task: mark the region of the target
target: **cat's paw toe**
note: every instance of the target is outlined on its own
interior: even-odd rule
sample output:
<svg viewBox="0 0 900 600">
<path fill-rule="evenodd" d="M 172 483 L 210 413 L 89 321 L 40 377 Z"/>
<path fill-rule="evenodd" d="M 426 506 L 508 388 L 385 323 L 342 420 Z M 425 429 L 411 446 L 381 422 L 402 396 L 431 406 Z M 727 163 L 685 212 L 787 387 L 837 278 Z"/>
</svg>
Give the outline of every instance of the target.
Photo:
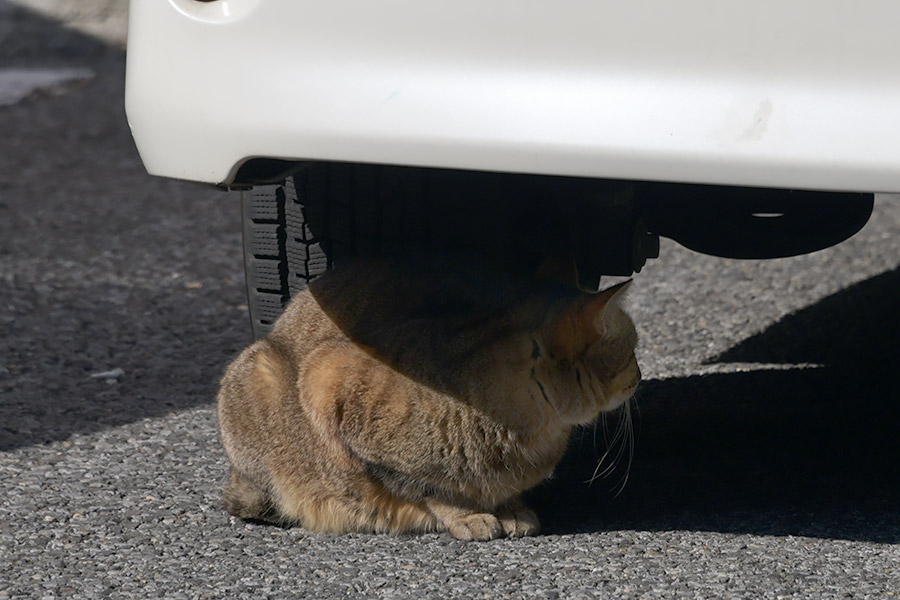
<svg viewBox="0 0 900 600">
<path fill-rule="evenodd" d="M 454 537 L 461 540 L 476 540 L 480 541 L 496 539 L 503 536 L 504 529 L 497 517 L 488 513 L 476 513 L 455 519 L 450 523 L 448 529 L 450 534 Z"/>
<path fill-rule="evenodd" d="M 499 520 L 505 534 L 510 537 L 519 537 L 536 535 L 539 531 L 540 527 L 540 522 L 535 512 L 527 508 L 522 507 L 512 510 L 501 512 Z"/>
</svg>

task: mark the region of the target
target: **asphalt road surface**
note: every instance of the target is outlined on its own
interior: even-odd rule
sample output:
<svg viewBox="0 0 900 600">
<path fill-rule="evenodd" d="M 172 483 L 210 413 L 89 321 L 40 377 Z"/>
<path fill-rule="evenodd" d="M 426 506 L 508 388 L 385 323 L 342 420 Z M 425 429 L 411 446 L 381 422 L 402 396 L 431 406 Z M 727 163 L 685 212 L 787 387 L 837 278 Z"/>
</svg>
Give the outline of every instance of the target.
<svg viewBox="0 0 900 600">
<path fill-rule="evenodd" d="M 617 495 L 627 462 L 608 478 L 587 485 L 604 449 L 602 428 L 579 437 L 555 478 L 532 493 L 531 502 L 543 519 L 544 533 L 536 538 L 462 544 L 445 535 L 398 537 L 367 535 L 330 536 L 233 520 L 221 508 L 219 490 L 226 474 L 212 399 L 225 364 L 250 340 L 241 262 L 238 196 L 146 176 L 131 140 L 123 112 L 123 52 L 0 1 L 0 119 L 0 598 L 451 598 L 891 598 L 900 592 L 900 199 L 880 195 L 874 217 L 860 234 L 839 246 L 807 256 L 773 261 L 735 261 L 701 256 L 664 241 L 661 255 L 637 276 L 629 304 L 642 338 L 639 357 L 645 376 L 637 401 L 634 448 L 627 482 Z"/>
</svg>

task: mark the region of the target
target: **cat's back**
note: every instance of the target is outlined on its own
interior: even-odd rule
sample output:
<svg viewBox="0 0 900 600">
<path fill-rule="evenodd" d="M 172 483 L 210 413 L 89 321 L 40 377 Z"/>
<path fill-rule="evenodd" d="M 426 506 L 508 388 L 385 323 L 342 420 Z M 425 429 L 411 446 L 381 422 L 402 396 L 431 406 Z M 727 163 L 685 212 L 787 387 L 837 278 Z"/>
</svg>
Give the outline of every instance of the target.
<svg viewBox="0 0 900 600">
<path fill-rule="evenodd" d="M 459 255 L 426 255 L 358 258 L 346 261 L 314 282 L 293 301 L 276 326 L 272 338 L 293 345 L 303 354 L 318 345 L 342 339 L 402 371 L 452 363 L 455 359 L 471 355 L 473 349 L 502 337 L 502 330 L 528 327 L 541 316 L 540 307 L 529 306 L 528 297 L 541 304 L 546 298 L 533 281 L 511 275 L 476 257 Z"/>
</svg>

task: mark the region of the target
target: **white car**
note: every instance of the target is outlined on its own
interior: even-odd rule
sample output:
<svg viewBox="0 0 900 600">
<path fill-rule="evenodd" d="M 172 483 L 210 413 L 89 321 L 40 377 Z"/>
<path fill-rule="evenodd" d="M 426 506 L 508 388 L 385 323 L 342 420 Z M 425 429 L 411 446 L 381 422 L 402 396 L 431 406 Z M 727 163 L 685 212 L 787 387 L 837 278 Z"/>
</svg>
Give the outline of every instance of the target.
<svg viewBox="0 0 900 600">
<path fill-rule="evenodd" d="M 126 110 L 141 157 L 151 174 L 244 190 L 245 254 L 254 331 L 262 336 L 291 295 L 346 253 L 460 246 L 501 258 L 508 267 L 527 269 L 551 252 L 575 255 L 581 287 L 595 287 L 601 275 L 629 275 L 657 253 L 660 234 L 696 250 L 724 256 L 769 258 L 813 251 L 844 240 L 866 224 L 875 192 L 900 192 L 900 3 L 893 0 L 464 0 L 433 0 L 131 0 L 127 63 Z"/>
</svg>

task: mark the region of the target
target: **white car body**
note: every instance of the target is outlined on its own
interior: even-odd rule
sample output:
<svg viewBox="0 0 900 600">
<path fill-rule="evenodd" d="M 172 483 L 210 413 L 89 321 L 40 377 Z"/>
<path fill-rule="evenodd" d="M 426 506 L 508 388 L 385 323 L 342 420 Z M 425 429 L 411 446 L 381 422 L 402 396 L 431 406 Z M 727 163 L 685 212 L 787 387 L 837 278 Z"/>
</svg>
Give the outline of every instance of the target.
<svg viewBox="0 0 900 600">
<path fill-rule="evenodd" d="M 245 160 L 261 157 L 298 161 L 320 160 L 674 182 L 686 182 L 833 191 L 900 192 L 900 3 L 895 0 L 496 0 L 319 0 L 130 0 L 126 108 L 138 149 L 150 174 L 229 186 Z"/>
</svg>

